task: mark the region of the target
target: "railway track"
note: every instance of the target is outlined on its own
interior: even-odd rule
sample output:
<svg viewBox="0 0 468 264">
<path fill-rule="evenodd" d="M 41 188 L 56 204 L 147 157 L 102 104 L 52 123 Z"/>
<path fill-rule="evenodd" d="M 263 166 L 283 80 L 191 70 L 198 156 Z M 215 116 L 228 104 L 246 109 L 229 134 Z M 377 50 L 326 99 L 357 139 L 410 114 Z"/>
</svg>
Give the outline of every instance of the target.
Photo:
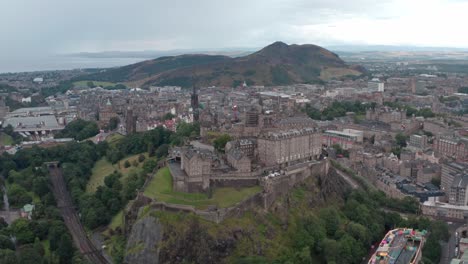
<svg viewBox="0 0 468 264">
<path fill-rule="evenodd" d="M 53 188 L 52 189 L 54 195 L 59 209 L 67 227 L 71 234 L 75 245 L 80 251 L 91 263 L 100 264 L 110 264 L 107 260 L 95 246 L 88 237 L 85 230 L 80 221 L 65 183 L 61 168 L 59 168 L 57 163 L 47 163 L 48 168 Z"/>
</svg>

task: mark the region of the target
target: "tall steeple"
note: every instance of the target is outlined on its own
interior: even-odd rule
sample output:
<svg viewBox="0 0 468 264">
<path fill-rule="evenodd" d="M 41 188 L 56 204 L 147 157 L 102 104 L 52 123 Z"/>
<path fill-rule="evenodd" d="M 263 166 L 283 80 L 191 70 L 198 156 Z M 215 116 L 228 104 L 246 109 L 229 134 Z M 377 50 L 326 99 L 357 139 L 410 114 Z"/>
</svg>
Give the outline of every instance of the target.
<svg viewBox="0 0 468 264">
<path fill-rule="evenodd" d="M 198 122 L 199 120 L 199 105 L 198 90 L 196 85 L 195 78 L 194 77 L 195 73 L 193 70 L 192 75 L 191 82 L 192 86 L 191 103 L 191 105 L 193 113 L 193 121 Z"/>
</svg>

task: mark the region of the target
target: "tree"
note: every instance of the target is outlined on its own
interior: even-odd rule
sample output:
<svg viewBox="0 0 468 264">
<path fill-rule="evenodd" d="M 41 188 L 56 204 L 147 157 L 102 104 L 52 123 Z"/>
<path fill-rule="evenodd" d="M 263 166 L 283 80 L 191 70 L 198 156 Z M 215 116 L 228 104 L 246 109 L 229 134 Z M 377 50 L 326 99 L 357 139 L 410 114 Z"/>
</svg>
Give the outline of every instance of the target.
<svg viewBox="0 0 468 264">
<path fill-rule="evenodd" d="M 12 233 L 16 238 L 17 242 L 21 244 L 26 244 L 34 242 L 35 236 L 28 220 L 23 218 L 19 218 L 12 223 L 10 227 Z"/>
<path fill-rule="evenodd" d="M 34 193 L 35 193 L 41 197 L 45 195 L 50 192 L 49 187 L 49 182 L 47 178 L 45 177 L 36 177 L 38 178 L 34 178 L 32 183 L 33 183 L 32 189 Z"/>
<path fill-rule="evenodd" d="M 124 163 L 124 166 L 125 168 L 129 168 L 131 165 L 129 161 L 130 160 L 126 160 Z"/>
<path fill-rule="evenodd" d="M 109 147 L 106 152 L 106 156 L 107 160 L 113 164 L 116 164 L 119 160 L 123 158 L 123 153 L 116 148 L 114 147 Z"/>
<path fill-rule="evenodd" d="M 64 222 L 58 221 L 53 221 L 51 224 L 49 231 L 48 238 L 50 242 L 50 250 L 54 251 L 58 249 L 60 242 L 62 234 L 66 233 L 67 232 L 66 228 L 63 223 Z"/>
<path fill-rule="evenodd" d="M 32 198 L 31 197 L 24 188 L 18 185 L 14 184 L 8 189 L 8 192 L 9 200 L 12 206 L 16 206 L 19 207 L 32 202 Z"/>
<path fill-rule="evenodd" d="M 431 181 L 432 184 L 440 188 L 441 180 L 440 178 L 432 178 Z"/>
<path fill-rule="evenodd" d="M 169 145 L 167 144 L 162 144 L 162 145 L 158 147 L 155 153 L 156 157 L 161 158 L 167 156 L 169 149 Z"/>
<path fill-rule="evenodd" d="M 39 252 L 32 246 L 34 245 L 28 245 L 22 248 L 21 249 L 19 255 L 19 264 L 26 264 L 37 263 L 41 263 L 43 259 Z"/>
<path fill-rule="evenodd" d="M 140 163 L 144 161 L 146 157 L 145 156 L 144 154 L 140 154 L 138 157 L 138 162 L 140 162 Z"/>
<path fill-rule="evenodd" d="M 325 225 L 326 232 L 328 236 L 333 237 L 338 229 L 340 224 L 340 217 L 337 210 L 335 208 L 329 207 L 330 208 L 325 208 L 321 210 L 320 211 L 320 217 L 323 221 Z"/>
<path fill-rule="evenodd" d="M 324 240 L 323 245 L 323 252 L 325 257 L 327 261 L 327 263 L 336 262 L 339 255 L 338 250 L 338 244 L 336 240 L 330 239 L 329 240 L 328 238 Z"/>
<path fill-rule="evenodd" d="M 155 158 L 153 159 L 148 159 L 144 162 L 142 167 L 143 169 L 144 173 L 151 173 L 157 165 L 157 162 Z"/>
<path fill-rule="evenodd" d="M 408 137 L 404 135 L 404 134 L 400 132 L 401 133 L 396 134 L 395 139 L 396 140 L 396 144 L 400 146 L 401 147 L 406 147 L 407 145 L 406 141 Z"/>
<path fill-rule="evenodd" d="M 0 263 L 5 264 L 18 264 L 18 260 L 14 251 L 10 249 L 0 249 Z M 33 261 L 32 263 L 34 263 Z"/>
<path fill-rule="evenodd" d="M 87 84 L 88 87 L 90 88 L 94 88 L 95 86 L 93 82 L 92 81 L 88 81 Z"/>
<path fill-rule="evenodd" d="M 176 118 L 176 116 L 169 112 L 170 113 L 166 113 L 163 118 L 163 120 L 170 120 L 174 118 L 175 116 Z"/>
<path fill-rule="evenodd" d="M 120 121 L 119 117 L 112 117 L 109 119 L 109 123 L 108 126 L 109 130 L 113 130 L 117 129 L 120 122 Z"/>
<path fill-rule="evenodd" d="M 148 155 L 149 157 L 153 157 L 155 154 L 155 148 L 153 144 L 148 144 Z"/>
<path fill-rule="evenodd" d="M 15 250 L 15 246 L 9 237 L 4 235 L 0 235 L 0 249 L 8 249 Z"/>
<path fill-rule="evenodd" d="M 70 263 L 74 253 L 72 242 L 70 236 L 66 233 L 61 235 L 61 237 L 59 246 L 57 250 L 57 254 L 59 257 L 59 263 L 61 264 L 65 264 Z"/>
<path fill-rule="evenodd" d="M 231 136 L 227 134 L 222 134 L 213 141 L 213 145 L 216 150 L 220 152 L 224 153 L 225 149 L 225 146 L 227 142 L 231 141 Z"/>
<path fill-rule="evenodd" d="M 56 135 L 56 138 L 73 138 L 80 141 L 91 137 L 94 136 L 99 133 L 99 129 L 96 122 L 91 121 L 87 121 L 80 119 L 78 119 L 73 121 L 66 125 L 66 127 Z"/>
</svg>

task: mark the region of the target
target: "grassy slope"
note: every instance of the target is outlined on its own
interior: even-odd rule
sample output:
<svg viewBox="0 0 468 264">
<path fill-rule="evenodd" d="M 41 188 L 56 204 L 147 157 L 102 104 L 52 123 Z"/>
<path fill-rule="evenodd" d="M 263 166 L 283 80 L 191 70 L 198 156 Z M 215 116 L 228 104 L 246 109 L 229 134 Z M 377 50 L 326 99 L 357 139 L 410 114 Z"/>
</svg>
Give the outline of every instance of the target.
<svg viewBox="0 0 468 264">
<path fill-rule="evenodd" d="M 120 134 L 116 133 L 115 134 L 109 135 L 106 139 L 106 140 L 109 144 L 111 146 L 115 146 L 123 137 L 124 139 L 124 136 Z"/>
<path fill-rule="evenodd" d="M 92 192 L 96 191 L 97 187 L 103 185 L 104 183 L 104 178 L 110 174 L 112 174 L 116 168 L 104 157 L 97 161 L 92 170 L 92 175 L 89 180 L 86 188 L 86 192 Z"/>
<path fill-rule="evenodd" d="M 329 80 L 333 78 L 337 78 L 348 75 L 361 75 L 361 73 L 357 71 L 352 69 L 342 68 L 325 68 L 327 69 L 323 69 L 320 73 L 320 78 L 323 80 Z"/>
<path fill-rule="evenodd" d="M 12 137 L 4 133 L 0 133 L 0 146 L 12 145 L 13 144 L 13 140 Z"/>
<path fill-rule="evenodd" d="M 120 212 L 115 215 L 112 219 L 111 224 L 110 222 L 109 228 L 113 229 L 114 230 L 118 227 L 122 227 L 123 223 L 123 211 L 121 210 Z"/>
<path fill-rule="evenodd" d="M 114 86 L 116 84 L 112 82 L 96 81 L 91 81 L 95 84 L 93 85 L 104 87 L 110 86 Z M 87 86 L 87 82 L 89 81 L 85 80 L 87 81 L 78 81 L 73 83 L 73 84 L 75 87 L 80 86 Z"/>
<path fill-rule="evenodd" d="M 138 167 L 131 166 L 125 169 L 124 164 L 127 159 L 131 164 L 135 160 L 137 160 L 140 154 L 136 155 L 130 156 L 122 159 L 116 164 L 112 164 L 104 157 L 97 161 L 92 170 L 92 174 L 89 180 L 86 188 L 86 192 L 95 192 L 98 187 L 104 184 L 104 178 L 110 174 L 112 174 L 115 170 L 123 174 L 122 180 L 132 172 L 138 173 L 141 169 L 143 163 L 138 163 Z M 148 158 L 148 154 L 144 153 L 145 157 Z"/>
<path fill-rule="evenodd" d="M 233 188 L 219 188 L 215 189 L 211 198 L 209 198 L 207 194 L 199 193 L 189 193 L 177 192 L 172 190 L 172 177 L 168 168 L 167 167 L 158 171 L 144 192 L 146 196 L 157 199 L 157 200 L 172 203 L 190 205 L 200 208 L 205 208 L 210 205 L 216 205 L 219 207 L 228 207 L 233 205 L 252 195 L 261 191 L 261 187 L 257 186 L 253 187 L 237 189 Z"/>
</svg>

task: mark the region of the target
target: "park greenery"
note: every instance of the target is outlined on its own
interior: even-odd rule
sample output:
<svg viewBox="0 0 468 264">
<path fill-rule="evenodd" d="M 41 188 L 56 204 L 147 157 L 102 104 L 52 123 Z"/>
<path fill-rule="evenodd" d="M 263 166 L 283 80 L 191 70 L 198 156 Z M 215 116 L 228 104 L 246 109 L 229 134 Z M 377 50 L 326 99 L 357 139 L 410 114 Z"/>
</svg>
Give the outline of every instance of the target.
<svg viewBox="0 0 468 264">
<path fill-rule="evenodd" d="M 372 108 L 372 109 L 376 107 L 376 102 L 369 103 L 365 103 L 358 101 L 353 102 L 345 101 L 334 101 L 332 104 L 321 111 L 313 107 L 312 105 L 308 104 L 303 108 L 303 112 L 304 112 L 311 118 L 315 120 L 333 120 L 334 118 L 346 116 L 346 113 L 351 112 L 355 113 L 357 115 L 364 115 L 366 110 Z"/>
<path fill-rule="evenodd" d="M 232 140 L 230 135 L 226 134 L 221 134 L 223 135 L 220 135 L 216 138 L 213 141 L 213 147 L 219 152 L 224 153 L 225 151 L 225 146 L 227 143 L 228 142 Z"/>
<path fill-rule="evenodd" d="M 407 145 L 407 141 L 409 138 L 409 136 L 404 135 L 404 134 L 400 132 L 395 135 L 395 140 L 396 144 L 392 149 L 392 153 L 399 157 L 400 157 L 401 153 L 401 152 Z"/>
<path fill-rule="evenodd" d="M 429 108 L 423 108 L 419 110 L 411 106 L 407 105 L 397 102 L 384 102 L 384 105 L 387 106 L 397 109 L 402 109 L 406 110 L 406 113 L 407 117 L 412 117 L 413 115 L 417 117 L 421 116 L 425 118 L 430 118 L 435 117 L 435 113 Z"/>
<path fill-rule="evenodd" d="M 20 144 L 23 140 L 22 136 L 19 133 L 15 132 L 13 127 L 9 124 L 9 125 L 3 128 L 3 135 L 0 135 L 1 136 L 9 139 L 8 140 L 6 143 L 10 143 L 4 145 L 12 145 Z"/>
<path fill-rule="evenodd" d="M 96 123 L 92 121 L 86 121 L 82 119 L 78 119 L 73 121 L 66 125 L 64 129 L 59 132 L 56 136 L 56 138 L 72 138 L 78 140 L 82 140 L 87 139 L 94 136 L 99 133 L 99 129 Z"/>
<path fill-rule="evenodd" d="M 197 124 L 180 124 L 180 132 L 174 133 L 160 127 L 144 133 L 137 133 L 124 137 L 120 137 L 110 144 L 104 141 L 97 144 L 90 141 L 72 142 L 49 148 L 41 148 L 37 146 L 20 150 L 13 155 L 4 152 L 0 157 L 0 174 L 6 179 L 5 183 L 12 207 L 20 208 L 27 203 L 34 203 L 35 209 L 31 221 L 21 219 L 16 221 L 9 227 L 4 226 L 0 222 L 0 263 L 44 263 L 75 263 L 85 263 L 82 258 L 73 247 L 71 239 L 61 217 L 51 190 L 51 183 L 48 177 L 48 169 L 42 164 L 49 161 L 59 161 L 62 165 L 64 178 L 73 201 L 80 213 L 82 222 L 86 228 L 92 229 L 109 224 L 112 217 L 120 212 L 129 200 L 134 198 L 138 189 L 142 187 L 148 173 L 152 172 L 157 164 L 157 160 L 167 155 L 169 145 L 184 142 L 186 136 L 197 136 L 199 129 Z M 139 169 L 135 171 L 124 171 L 114 170 L 104 177 L 103 183 L 96 187 L 93 193 L 86 190 L 95 163 L 100 160 L 112 160 L 118 163 L 120 159 L 128 155 L 136 155 L 132 162 L 136 162 Z M 63 136 L 70 136 L 80 140 L 92 135 L 84 132 L 92 130 L 93 124 L 77 120 L 69 124 Z M 2 239 L 1 235 L 17 237 L 16 251 L 6 242 Z M 153 149 L 151 156 L 139 155 L 148 151 L 148 149 Z M 121 260 L 123 256 L 115 256 Z M 117 155 L 119 159 L 114 160 Z"/>
</svg>

